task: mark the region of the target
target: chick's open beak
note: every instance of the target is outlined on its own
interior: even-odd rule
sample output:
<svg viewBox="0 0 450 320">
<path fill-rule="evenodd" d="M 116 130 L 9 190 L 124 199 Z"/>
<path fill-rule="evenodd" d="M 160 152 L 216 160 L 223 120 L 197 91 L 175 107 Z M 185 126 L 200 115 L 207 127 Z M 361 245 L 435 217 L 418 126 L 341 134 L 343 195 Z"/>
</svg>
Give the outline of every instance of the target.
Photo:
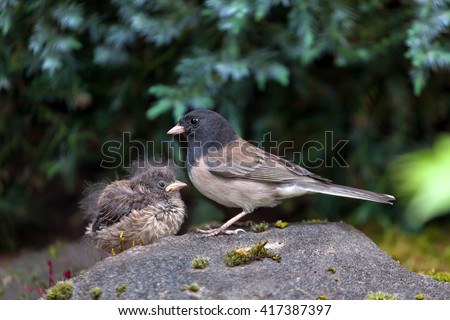
<svg viewBox="0 0 450 320">
<path fill-rule="evenodd" d="M 179 181 L 174 181 L 176 182 L 172 183 L 165 188 L 165 192 L 175 191 L 180 189 L 186 186 L 187 186 L 187 184 Z"/>
<path fill-rule="evenodd" d="M 185 133 L 185 128 L 178 123 L 177 125 L 176 125 L 167 132 L 167 134 L 174 135 Z"/>
</svg>

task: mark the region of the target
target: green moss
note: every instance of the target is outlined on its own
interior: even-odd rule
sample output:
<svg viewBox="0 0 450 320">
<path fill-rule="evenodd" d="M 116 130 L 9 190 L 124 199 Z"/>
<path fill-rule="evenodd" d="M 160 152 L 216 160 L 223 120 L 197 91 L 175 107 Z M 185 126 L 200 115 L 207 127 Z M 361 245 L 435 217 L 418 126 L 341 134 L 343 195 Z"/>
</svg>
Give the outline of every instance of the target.
<svg viewBox="0 0 450 320">
<path fill-rule="evenodd" d="M 439 272 L 435 273 L 433 270 L 431 273 L 430 271 L 430 276 L 435 280 L 445 282 L 450 282 L 450 272 Z"/>
<path fill-rule="evenodd" d="M 255 245 L 251 247 L 249 251 L 250 255 L 250 258 L 253 260 L 260 260 L 264 258 L 269 258 L 273 257 L 273 253 L 266 249 L 265 246 L 268 242 L 269 241 L 262 242 L 260 241 Z"/>
<path fill-rule="evenodd" d="M 99 300 L 103 292 L 103 290 L 102 289 L 98 287 L 95 287 L 90 290 L 91 299 L 92 298 L 94 300 Z"/>
<path fill-rule="evenodd" d="M 422 293 L 420 293 L 416 295 L 415 298 L 417 300 L 424 300 L 424 294 Z"/>
<path fill-rule="evenodd" d="M 116 297 L 118 297 L 119 298 L 125 291 L 126 293 L 127 288 L 128 287 L 124 284 L 120 286 L 116 286 Z"/>
<path fill-rule="evenodd" d="M 336 273 L 336 268 L 332 266 L 328 267 L 327 271 L 329 271 L 334 274 Z"/>
<path fill-rule="evenodd" d="M 52 287 L 46 290 L 45 299 L 48 300 L 67 300 L 71 298 L 73 291 L 73 283 L 70 281 L 59 281 Z"/>
<path fill-rule="evenodd" d="M 205 258 L 200 258 L 192 261 L 192 266 L 196 269 L 205 269 L 209 264 L 209 260 Z"/>
<path fill-rule="evenodd" d="M 270 251 L 264 248 L 268 241 L 262 242 L 261 241 L 251 247 L 247 248 L 239 248 L 228 251 L 225 253 L 224 260 L 227 266 L 233 267 L 236 266 L 243 265 L 252 261 L 256 260 L 260 260 L 266 258 L 272 258 L 277 255 L 275 255 Z M 281 259 L 280 257 L 275 259 Z"/>
<path fill-rule="evenodd" d="M 285 222 L 281 220 L 279 220 L 273 225 L 277 228 L 283 229 L 287 227 L 288 226 L 288 222 Z"/>
<path fill-rule="evenodd" d="M 281 262 L 281 256 L 277 254 L 272 256 L 272 260 L 276 261 L 277 262 Z"/>
<path fill-rule="evenodd" d="M 182 291 L 187 291 L 196 292 L 200 290 L 200 288 L 197 283 L 193 283 L 190 285 L 183 285 L 181 289 L 179 290 Z"/>
<path fill-rule="evenodd" d="M 326 295 L 320 295 L 316 297 L 316 300 L 328 300 L 328 296 Z"/>
<path fill-rule="evenodd" d="M 301 222 L 306 223 L 319 223 L 326 222 L 329 220 L 325 219 L 307 219 L 309 220 L 304 220 Z"/>
<path fill-rule="evenodd" d="M 389 294 L 389 293 L 382 292 L 378 292 L 374 293 L 375 292 L 369 292 L 368 297 L 369 300 L 400 300 L 397 296 Z"/>
<path fill-rule="evenodd" d="M 235 251 L 238 249 L 234 249 L 226 252 L 224 257 L 225 263 L 228 266 L 232 267 L 246 264 L 250 261 L 250 257 L 248 253 L 239 253 Z"/>
<path fill-rule="evenodd" d="M 251 230 L 255 233 L 260 233 L 265 231 L 269 229 L 269 224 L 264 222 L 262 223 L 253 225 L 251 228 Z"/>
<path fill-rule="evenodd" d="M 5 290 L 2 288 L 0 288 L 0 297 L 4 296 L 5 294 Z"/>
</svg>

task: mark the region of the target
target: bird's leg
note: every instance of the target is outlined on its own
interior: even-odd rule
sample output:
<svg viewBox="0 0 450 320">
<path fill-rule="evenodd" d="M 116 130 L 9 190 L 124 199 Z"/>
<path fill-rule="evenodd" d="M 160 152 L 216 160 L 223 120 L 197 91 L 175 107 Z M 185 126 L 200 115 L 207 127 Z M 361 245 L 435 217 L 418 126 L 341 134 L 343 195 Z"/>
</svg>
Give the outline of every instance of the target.
<svg viewBox="0 0 450 320">
<path fill-rule="evenodd" d="M 221 234 L 236 234 L 241 231 L 241 232 L 245 232 L 245 230 L 241 229 L 231 230 L 227 230 L 227 228 L 231 226 L 234 223 L 246 215 L 251 212 L 244 211 L 229 220 L 221 226 L 219 228 L 206 230 L 200 229 L 196 229 L 196 232 L 202 233 L 206 236 L 213 236 Z"/>
</svg>

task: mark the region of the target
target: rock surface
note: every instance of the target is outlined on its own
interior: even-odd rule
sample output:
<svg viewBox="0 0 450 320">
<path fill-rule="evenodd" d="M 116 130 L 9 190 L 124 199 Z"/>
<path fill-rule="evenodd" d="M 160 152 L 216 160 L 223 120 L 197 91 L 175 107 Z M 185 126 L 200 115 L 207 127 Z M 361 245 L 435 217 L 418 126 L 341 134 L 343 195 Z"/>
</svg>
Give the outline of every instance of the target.
<svg viewBox="0 0 450 320">
<path fill-rule="evenodd" d="M 382 291 L 396 296 L 401 299 L 414 299 L 417 294 L 422 293 L 426 299 L 450 299 L 450 283 L 438 282 L 427 276 L 416 274 L 401 266 L 363 234 L 351 226 L 341 223 L 309 223 L 305 224 L 291 224 L 285 229 L 272 228 L 262 233 L 249 232 L 231 236 L 224 235 L 206 238 L 201 235 L 192 233 L 181 236 L 168 237 L 154 244 L 143 247 L 137 247 L 105 259 L 83 274 L 73 279 L 74 287 L 73 299 L 90 299 L 90 290 L 95 287 L 99 287 L 103 290 L 102 299 L 152 299 L 314 299 L 321 295 L 326 295 L 330 299 L 367 299 L 368 293 Z M 224 264 L 224 252 L 236 248 L 247 247 L 266 240 L 282 258 L 279 262 L 269 259 L 254 261 L 243 266 L 229 267 Z M 197 258 L 209 258 L 209 266 L 201 271 L 192 267 L 192 261 Z M 181 291 L 182 286 L 196 283 L 200 288 L 198 292 Z M 126 291 L 119 295 L 117 288 L 126 285 Z M 334 266 L 335 272 L 328 270 Z"/>
</svg>

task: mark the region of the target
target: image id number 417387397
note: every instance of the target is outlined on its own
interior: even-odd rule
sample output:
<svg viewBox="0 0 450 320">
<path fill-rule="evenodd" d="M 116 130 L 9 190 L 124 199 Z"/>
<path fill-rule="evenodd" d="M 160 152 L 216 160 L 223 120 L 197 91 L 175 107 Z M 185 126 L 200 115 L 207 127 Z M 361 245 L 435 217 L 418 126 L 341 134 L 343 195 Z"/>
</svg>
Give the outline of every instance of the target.
<svg viewBox="0 0 450 320">
<path fill-rule="evenodd" d="M 314 304 L 306 305 L 308 304 L 302 305 L 276 304 L 278 305 L 263 305 L 259 312 L 260 313 L 270 316 L 271 315 L 328 315 L 331 309 L 331 305 L 320 305 Z"/>
</svg>

